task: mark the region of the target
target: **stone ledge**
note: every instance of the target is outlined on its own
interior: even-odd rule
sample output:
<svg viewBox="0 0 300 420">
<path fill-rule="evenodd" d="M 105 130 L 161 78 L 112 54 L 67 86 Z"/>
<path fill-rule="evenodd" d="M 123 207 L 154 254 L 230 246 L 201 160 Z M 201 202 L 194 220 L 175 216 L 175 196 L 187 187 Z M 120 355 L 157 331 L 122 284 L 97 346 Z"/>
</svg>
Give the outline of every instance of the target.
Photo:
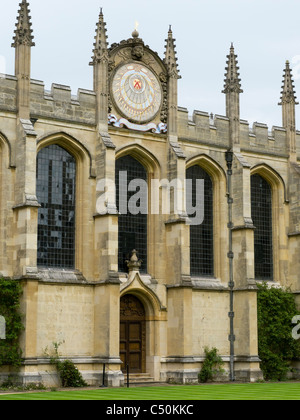
<svg viewBox="0 0 300 420">
<path fill-rule="evenodd" d="M 60 283 L 86 284 L 87 282 L 85 278 L 81 272 L 77 270 L 58 269 L 46 268 L 39 268 L 38 271 L 38 279 L 43 282 Z"/>
<path fill-rule="evenodd" d="M 117 364 L 117 365 L 122 364 L 122 362 L 119 358 L 107 357 L 108 358 L 104 357 L 98 356 L 100 357 L 88 356 L 72 356 L 67 358 L 63 357 L 59 357 L 59 360 L 63 361 L 65 360 L 69 360 L 76 364 Z M 23 365 L 27 366 L 40 365 L 46 365 L 51 363 L 51 357 L 38 357 L 36 358 L 25 358 L 22 364 Z"/>
</svg>

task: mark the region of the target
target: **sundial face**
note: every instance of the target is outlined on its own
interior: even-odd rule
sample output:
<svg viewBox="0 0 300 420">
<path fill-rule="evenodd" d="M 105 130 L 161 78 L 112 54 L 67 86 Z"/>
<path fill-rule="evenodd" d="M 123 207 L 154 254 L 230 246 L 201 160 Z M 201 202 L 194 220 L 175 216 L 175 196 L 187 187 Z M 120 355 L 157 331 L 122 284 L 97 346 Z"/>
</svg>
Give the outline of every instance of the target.
<svg viewBox="0 0 300 420">
<path fill-rule="evenodd" d="M 115 104 L 123 116 L 136 123 L 141 124 L 145 123 L 153 119 L 160 109 L 162 100 L 162 92 L 160 83 L 154 73 L 149 69 L 143 65 L 138 63 L 129 63 L 118 68 L 113 78 L 112 85 L 112 92 Z"/>
</svg>

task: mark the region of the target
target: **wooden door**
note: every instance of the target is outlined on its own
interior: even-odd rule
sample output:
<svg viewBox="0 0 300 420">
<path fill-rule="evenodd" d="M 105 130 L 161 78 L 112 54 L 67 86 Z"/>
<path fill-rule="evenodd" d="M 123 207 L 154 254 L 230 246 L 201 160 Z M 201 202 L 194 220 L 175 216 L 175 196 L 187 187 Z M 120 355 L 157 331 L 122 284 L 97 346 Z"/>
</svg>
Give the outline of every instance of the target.
<svg viewBox="0 0 300 420">
<path fill-rule="evenodd" d="M 120 357 L 123 363 L 122 366 L 122 370 L 126 371 L 128 363 L 130 373 L 140 373 L 145 372 L 145 312 L 142 304 L 134 295 L 126 295 L 121 298 L 120 311 Z"/>
</svg>

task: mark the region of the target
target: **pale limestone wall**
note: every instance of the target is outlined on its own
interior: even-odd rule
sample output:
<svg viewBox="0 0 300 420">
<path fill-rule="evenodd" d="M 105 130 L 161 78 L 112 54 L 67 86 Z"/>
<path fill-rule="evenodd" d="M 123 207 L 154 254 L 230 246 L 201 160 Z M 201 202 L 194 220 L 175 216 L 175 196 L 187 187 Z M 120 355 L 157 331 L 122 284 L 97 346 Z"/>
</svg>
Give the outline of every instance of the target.
<svg viewBox="0 0 300 420">
<path fill-rule="evenodd" d="M 192 303 L 192 314 L 191 327 L 193 342 L 193 355 L 198 356 L 203 355 L 205 347 L 211 348 L 216 347 L 221 355 L 228 355 L 229 349 L 229 343 L 228 339 L 229 333 L 229 324 L 228 320 L 229 304 L 229 293 L 222 291 L 196 290 L 193 292 Z"/>
<path fill-rule="evenodd" d="M 0 181 L 1 185 L 0 194 L 0 266 L 0 272 L 4 276 L 12 276 L 12 257 L 13 245 L 12 241 L 13 235 L 12 236 L 13 215 L 11 211 L 13 203 L 14 177 L 14 170 L 8 170 L 10 159 L 10 154 L 9 145 L 6 139 L 0 135 Z"/>
<path fill-rule="evenodd" d="M 47 348 L 50 354 L 53 354 L 53 343 L 62 343 L 59 347 L 59 354 L 62 356 L 74 357 L 79 356 L 92 356 L 94 353 L 94 287 L 71 285 L 49 285 L 39 284 L 38 291 L 37 314 L 37 357 L 43 357 Z"/>
<path fill-rule="evenodd" d="M 235 306 L 235 316 L 234 321 L 236 341 L 235 344 L 235 350 L 237 355 L 257 357 L 258 340 L 257 342 L 257 297 L 256 290 L 249 288 L 249 290 L 244 291 L 242 290 L 238 291 L 234 294 Z"/>
</svg>

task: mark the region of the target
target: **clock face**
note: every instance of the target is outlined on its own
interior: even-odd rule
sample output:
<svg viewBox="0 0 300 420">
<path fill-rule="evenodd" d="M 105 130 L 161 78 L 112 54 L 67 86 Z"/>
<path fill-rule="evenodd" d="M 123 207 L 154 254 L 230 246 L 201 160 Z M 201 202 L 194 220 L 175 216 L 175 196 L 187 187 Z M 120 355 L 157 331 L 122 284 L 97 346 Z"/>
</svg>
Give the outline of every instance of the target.
<svg viewBox="0 0 300 420">
<path fill-rule="evenodd" d="M 114 100 L 120 112 L 127 118 L 137 123 L 144 123 L 149 121 L 154 118 L 160 109 L 162 98 L 162 93 L 160 84 L 156 76 L 151 70 L 140 64 L 136 63 L 131 63 L 121 66 L 116 72 L 112 84 L 112 91 Z"/>
</svg>

